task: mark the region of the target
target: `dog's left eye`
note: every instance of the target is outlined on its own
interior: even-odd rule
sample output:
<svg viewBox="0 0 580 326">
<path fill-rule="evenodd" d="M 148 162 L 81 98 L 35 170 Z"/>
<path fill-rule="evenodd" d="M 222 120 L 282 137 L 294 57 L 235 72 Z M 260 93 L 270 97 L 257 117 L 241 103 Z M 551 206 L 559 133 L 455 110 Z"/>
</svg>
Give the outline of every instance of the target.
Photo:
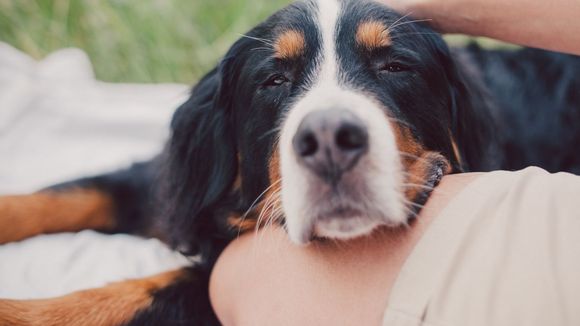
<svg viewBox="0 0 580 326">
<path fill-rule="evenodd" d="M 277 87 L 289 82 L 288 77 L 287 79 L 284 75 L 278 74 L 271 76 L 264 84 L 264 86 L 269 87 Z"/>
<path fill-rule="evenodd" d="M 399 63 L 389 63 L 381 67 L 381 71 L 391 72 L 392 73 L 403 72 L 409 70 L 409 68 Z"/>
</svg>

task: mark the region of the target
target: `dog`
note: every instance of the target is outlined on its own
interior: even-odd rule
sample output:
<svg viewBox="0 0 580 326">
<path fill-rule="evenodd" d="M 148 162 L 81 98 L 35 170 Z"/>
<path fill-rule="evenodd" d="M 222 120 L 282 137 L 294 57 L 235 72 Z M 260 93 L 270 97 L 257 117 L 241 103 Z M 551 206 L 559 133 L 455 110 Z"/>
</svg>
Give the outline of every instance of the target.
<svg viewBox="0 0 580 326">
<path fill-rule="evenodd" d="M 208 298 L 208 283 L 212 267 L 220 253 L 239 233 L 273 222 L 285 228 L 291 241 L 299 245 L 330 239 L 346 240 L 366 235 L 379 227 L 399 227 L 413 222 L 441 178 L 448 173 L 516 169 L 535 164 L 551 171 L 580 172 L 580 73 L 580 58 L 533 49 L 509 50 L 484 50 L 475 45 L 451 50 L 440 36 L 425 23 L 400 14 L 379 3 L 360 0 L 304 0 L 280 10 L 236 41 L 218 65 L 195 85 L 189 98 L 176 112 L 171 123 L 171 136 L 161 154 L 150 161 L 138 163 L 123 171 L 63 183 L 26 196 L 8 196 L 0 199 L 0 243 L 16 241 L 41 233 L 93 229 L 108 232 L 123 232 L 160 238 L 188 256 L 200 256 L 200 261 L 189 267 L 138 280 L 131 280 L 46 300 L 0 300 L 0 325 L 167 325 L 174 324 L 219 325 Z"/>
</svg>

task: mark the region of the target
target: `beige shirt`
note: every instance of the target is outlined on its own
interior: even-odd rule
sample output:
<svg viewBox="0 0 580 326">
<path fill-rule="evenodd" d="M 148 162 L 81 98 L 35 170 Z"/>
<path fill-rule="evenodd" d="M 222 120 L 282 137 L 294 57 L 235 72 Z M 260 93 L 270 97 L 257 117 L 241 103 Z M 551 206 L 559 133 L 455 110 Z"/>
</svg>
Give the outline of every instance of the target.
<svg viewBox="0 0 580 326">
<path fill-rule="evenodd" d="M 580 177 L 564 173 L 550 174 L 538 168 L 530 168 L 517 172 L 493 172 L 478 178 L 458 195 L 432 223 L 405 263 L 392 290 L 384 317 L 383 325 L 396 326 L 435 325 L 440 326 L 559 325 L 580 325 Z"/>
</svg>

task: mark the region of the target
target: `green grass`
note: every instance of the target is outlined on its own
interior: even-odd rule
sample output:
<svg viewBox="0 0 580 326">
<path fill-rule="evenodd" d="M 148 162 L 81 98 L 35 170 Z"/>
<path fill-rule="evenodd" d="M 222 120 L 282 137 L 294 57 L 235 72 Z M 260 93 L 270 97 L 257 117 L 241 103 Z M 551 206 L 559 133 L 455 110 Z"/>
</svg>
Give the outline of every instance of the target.
<svg viewBox="0 0 580 326">
<path fill-rule="evenodd" d="M 210 69 L 240 35 L 273 12 L 286 4 L 288 0 L 0 0 L 0 40 L 8 43 L 40 60 L 50 52 L 66 47 L 77 47 L 86 51 L 91 59 L 97 76 L 101 80 L 117 82 L 175 82 L 192 83 Z"/>
<path fill-rule="evenodd" d="M 77 47 L 86 51 L 91 59 L 97 76 L 101 80 L 117 82 L 173 82 L 192 83 L 212 68 L 233 42 L 243 33 L 272 13 L 286 4 L 290 0 L 0 0 L 0 40 L 11 44 L 39 60 L 51 52 L 66 47 Z M 452 45 L 464 44 L 467 38 L 454 36 L 446 38 Z M 485 47 L 498 47 L 497 42 L 478 40 Z"/>
</svg>

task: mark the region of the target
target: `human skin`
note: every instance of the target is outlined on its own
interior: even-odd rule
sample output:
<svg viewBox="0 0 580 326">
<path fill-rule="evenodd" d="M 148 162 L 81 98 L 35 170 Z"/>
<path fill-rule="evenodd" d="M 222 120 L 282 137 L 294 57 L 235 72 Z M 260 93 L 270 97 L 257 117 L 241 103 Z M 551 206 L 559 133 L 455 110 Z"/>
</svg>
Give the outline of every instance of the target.
<svg viewBox="0 0 580 326">
<path fill-rule="evenodd" d="M 272 227 L 258 232 L 243 235 L 229 245 L 220 257 L 213 271 L 210 283 L 210 296 L 215 310 L 223 325 L 380 325 L 383 313 L 387 304 L 389 292 L 403 264 L 432 221 L 453 197 L 480 174 L 471 173 L 447 176 L 435 190 L 416 222 L 405 228 L 376 230 L 372 235 L 344 242 L 328 241 L 318 241 L 305 246 L 291 244 L 282 228 Z"/>
<path fill-rule="evenodd" d="M 485 36 L 512 43 L 580 55 L 580 1 L 574 0 L 540 1 L 521 0 L 380 0 L 404 14 L 409 13 L 416 19 L 429 19 L 431 24 L 440 31 L 446 33 L 459 33 L 478 36 Z"/>
</svg>

